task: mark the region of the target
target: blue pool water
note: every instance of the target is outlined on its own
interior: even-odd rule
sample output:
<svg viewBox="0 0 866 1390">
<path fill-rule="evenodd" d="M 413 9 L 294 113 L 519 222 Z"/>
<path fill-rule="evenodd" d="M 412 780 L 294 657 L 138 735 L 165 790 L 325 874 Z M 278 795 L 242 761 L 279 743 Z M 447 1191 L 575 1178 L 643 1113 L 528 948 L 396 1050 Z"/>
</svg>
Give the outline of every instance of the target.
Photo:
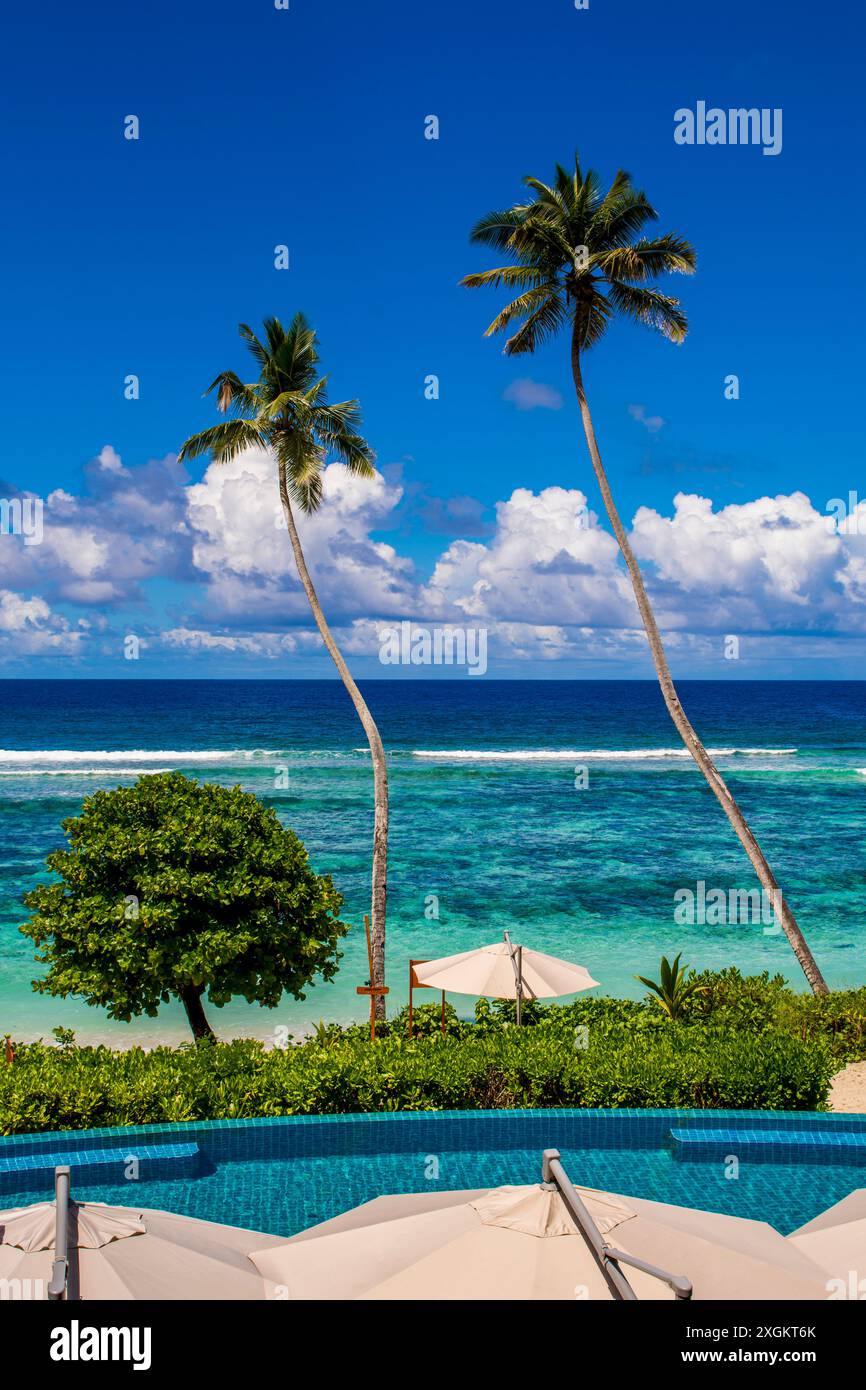
<svg viewBox="0 0 866 1390">
<path fill-rule="evenodd" d="M 656 1110 L 582 1111 L 554 1110 L 360 1115 L 158 1126 L 0 1139 L 0 1165 L 16 1158 L 92 1150 L 101 1162 L 72 1183 L 78 1199 L 157 1208 L 287 1236 L 377 1196 L 389 1193 L 472 1188 L 537 1181 L 544 1147 L 559 1147 L 571 1178 L 582 1185 L 767 1221 L 786 1234 L 858 1187 L 866 1186 L 866 1160 L 844 1161 L 844 1146 L 830 1142 L 844 1133 L 866 1136 L 866 1116 Z M 785 1159 L 741 1157 L 738 1176 L 732 1179 L 724 1143 L 715 1158 L 692 1162 L 676 1158 L 671 1129 L 731 1129 L 812 1136 L 799 1161 L 790 1161 L 790 1147 L 779 1146 Z M 0 1207 L 23 1205 L 50 1196 L 51 1180 L 47 1170 L 38 1179 L 0 1170 Z M 181 1143 L 199 1145 L 197 1162 L 158 1160 L 160 1149 Z M 131 1182 L 122 1176 L 130 1155 L 140 1156 L 140 1179 Z M 117 1154 L 116 1165 L 104 1163 L 106 1149 Z"/>
</svg>

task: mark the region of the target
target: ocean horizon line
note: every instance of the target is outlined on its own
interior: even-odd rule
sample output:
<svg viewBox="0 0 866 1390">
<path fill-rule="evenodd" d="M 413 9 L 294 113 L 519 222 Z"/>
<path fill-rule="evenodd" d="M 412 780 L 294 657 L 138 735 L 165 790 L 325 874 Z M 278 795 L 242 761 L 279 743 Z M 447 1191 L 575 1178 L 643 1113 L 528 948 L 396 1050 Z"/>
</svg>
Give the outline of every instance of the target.
<svg viewBox="0 0 866 1390">
<path fill-rule="evenodd" d="M 92 675 L 72 677 L 64 676 L 0 676 L 0 685 L 83 684 L 112 684 L 120 686 L 173 684 L 227 685 L 232 684 L 341 685 L 341 678 L 336 674 L 324 676 L 294 677 L 260 675 L 250 676 L 133 676 L 125 677 Z M 768 677 L 733 676 L 722 678 L 694 677 L 676 678 L 677 686 L 820 685 L 866 685 L 866 677 L 818 677 L 814 676 Z M 493 677 L 484 676 L 477 684 L 485 686 L 525 684 L 530 685 L 630 685 L 659 686 L 656 677 L 531 676 Z M 354 678 L 361 684 L 389 686 L 401 685 L 468 686 L 467 678 L 447 676 L 436 677 L 395 675 L 387 677 L 371 677 L 359 675 Z"/>
</svg>

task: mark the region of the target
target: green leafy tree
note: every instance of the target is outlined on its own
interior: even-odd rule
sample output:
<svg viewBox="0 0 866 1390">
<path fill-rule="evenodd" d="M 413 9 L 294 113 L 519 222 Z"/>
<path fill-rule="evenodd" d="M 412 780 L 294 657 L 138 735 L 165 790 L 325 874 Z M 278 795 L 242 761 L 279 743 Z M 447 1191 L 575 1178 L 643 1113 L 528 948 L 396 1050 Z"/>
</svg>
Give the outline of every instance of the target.
<svg viewBox="0 0 866 1390">
<path fill-rule="evenodd" d="M 462 283 L 469 287 L 504 287 L 516 294 L 486 329 L 487 336 L 508 330 L 505 355 L 530 354 L 562 329 L 568 334 L 573 381 L 592 465 L 607 514 L 628 571 L 665 704 L 675 726 L 738 837 L 761 884 L 773 902 L 777 918 L 814 992 L 827 993 L 827 985 L 755 836 L 725 782 L 686 715 L 675 688 L 657 624 L 638 564 L 616 506 L 598 447 L 583 381 L 582 357 L 601 340 L 617 315 L 656 331 L 676 344 L 684 341 L 688 322 L 679 300 L 659 290 L 652 282 L 667 272 L 692 274 L 697 259 L 691 244 L 678 234 L 638 235 L 657 215 L 645 194 L 634 187 L 630 175 L 620 169 L 606 192 L 593 170 L 583 171 L 577 156 L 571 171 L 557 164 L 551 185 L 531 176 L 524 180 L 531 196 L 512 207 L 486 215 L 475 225 L 470 239 L 511 257 L 510 264 L 466 276 Z"/>
<path fill-rule="evenodd" d="M 654 994 L 659 1005 L 672 1020 L 678 1020 L 683 1016 L 687 1004 L 693 997 L 707 992 L 707 986 L 701 983 L 694 974 L 688 975 L 689 967 L 680 965 L 681 952 L 671 962 L 663 955 L 660 964 L 660 978 L 658 982 L 639 975 L 634 977 Z"/>
<path fill-rule="evenodd" d="M 274 1008 L 285 992 L 300 1000 L 315 975 L 332 979 L 340 957 L 338 942 L 348 929 L 338 918 L 343 899 L 329 877 L 313 873 L 304 846 L 293 832 L 282 827 L 274 811 L 241 789 L 200 784 L 176 772 L 141 777 L 133 787 L 97 792 L 85 800 L 81 814 L 62 823 L 69 845 L 48 855 L 47 864 L 59 880 L 36 887 L 23 898 L 33 914 L 20 930 L 36 944 L 38 960 L 49 967 L 45 977 L 33 982 L 36 991 L 60 996 L 79 995 L 120 1021 L 157 1013 L 173 996 L 181 1001 L 196 1040 L 214 1038 L 204 1011 L 203 997 L 220 1007 L 236 996 Z"/>
<path fill-rule="evenodd" d="M 281 505 L 299 577 L 319 631 L 357 713 L 371 750 L 374 785 L 374 814 L 371 893 L 371 926 L 374 984 L 384 986 L 389 808 L 387 763 L 379 730 L 332 634 L 309 573 L 296 524 L 294 508 L 310 515 L 323 504 L 322 474 L 329 454 L 336 456 L 352 474 L 366 479 L 374 476 L 373 453 L 359 432 L 360 412 L 357 399 L 331 404 L 327 398 L 328 377 L 319 377 L 318 337 L 300 312 L 286 329 L 277 318 L 266 318 L 261 339 L 244 323 L 238 332 L 260 371 L 257 380 L 245 384 L 232 370 L 219 373 L 207 391 L 217 391 L 217 409 L 234 417 L 187 438 L 179 453 L 180 460 L 211 454 L 216 463 L 225 463 L 248 448 L 262 448 L 274 457 Z M 375 1001 L 377 1017 L 385 1018 L 385 999 L 380 994 Z"/>
</svg>

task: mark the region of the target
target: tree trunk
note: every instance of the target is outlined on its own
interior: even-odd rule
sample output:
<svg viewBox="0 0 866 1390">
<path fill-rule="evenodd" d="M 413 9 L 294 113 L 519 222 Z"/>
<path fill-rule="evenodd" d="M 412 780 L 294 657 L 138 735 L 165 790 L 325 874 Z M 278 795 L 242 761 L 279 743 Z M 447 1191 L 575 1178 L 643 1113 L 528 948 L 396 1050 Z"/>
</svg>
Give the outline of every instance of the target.
<svg viewBox="0 0 866 1390">
<path fill-rule="evenodd" d="M 187 1018 L 196 1042 L 203 1040 L 217 1041 L 206 1017 L 202 1003 L 202 996 L 204 992 L 204 986 L 189 985 L 180 989 L 178 993 L 186 1012 Z"/>
<path fill-rule="evenodd" d="M 666 707 L 681 737 L 720 804 L 743 847 L 764 890 L 770 895 L 775 914 L 814 993 L 828 993 L 828 987 L 755 837 L 722 777 L 687 718 L 674 687 L 660 635 L 646 592 L 642 575 L 617 511 L 601 460 L 582 383 L 579 342 L 576 325 L 572 340 L 572 372 L 585 434 L 594 470 L 607 514 L 626 564 Z"/>
<path fill-rule="evenodd" d="M 389 813 L 387 763 L 378 728 L 331 633 L 320 604 L 306 564 L 296 527 L 288 491 L 285 469 L 281 466 L 279 483 L 282 506 L 299 576 L 319 631 L 355 708 L 368 740 L 372 757 L 374 781 L 374 826 L 372 872 L 371 927 L 374 985 L 385 985 L 386 900 L 387 892 L 387 860 Z M 385 996 L 374 996 L 376 1019 L 384 1020 L 386 1013 Z"/>
</svg>

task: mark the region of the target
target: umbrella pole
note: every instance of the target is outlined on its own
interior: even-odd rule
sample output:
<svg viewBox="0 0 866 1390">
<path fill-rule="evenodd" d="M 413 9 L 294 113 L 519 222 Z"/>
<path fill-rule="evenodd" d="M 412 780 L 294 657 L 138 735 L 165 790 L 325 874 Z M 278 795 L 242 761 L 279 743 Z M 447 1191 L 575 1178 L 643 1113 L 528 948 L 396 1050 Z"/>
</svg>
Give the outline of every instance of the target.
<svg viewBox="0 0 866 1390">
<path fill-rule="evenodd" d="M 68 1238 L 70 1179 L 70 1167 L 58 1165 L 55 1169 L 55 1226 L 54 1259 L 51 1282 L 48 1287 L 47 1296 L 50 1301 L 63 1301 L 67 1295 L 68 1265 Z"/>
<path fill-rule="evenodd" d="M 561 1162 L 560 1151 L 548 1148 L 542 1154 L 542 1186 L 557 1191 L 572 1221 L 588 1247 L 615 1300 L 622 1301 L 637 1301 L 637 1295 L 620 1267 L 621 1262 L 629 1265 L 667 1284 L 674 1293 L 676 1299 L 682 1301 L 691 1300 L 694 1288 L 686 1276 L 673 1274 L 636 1257 L 618 1250 L 608 1244 L 570 1180 Z"/>
<path fill-rule="evenodd" d="M 523 978 L 522 976 L 522 946 L 517 946 L 517 978 L 516 1001 L 516 1022 L 519 1027 L 522 1023 Z"/>
<path fill-rule="evenodd" d="M 413 1024 L 414 1020 L 413 1007 L 414 967 L 414 963 L 410 959 L 409 966 L 409 992 L 408 1015 L 408 1036 L 411 1040 L 413 1036 Z"/>
<path fill-rule="evenodd" d="M 514 971 L 515 979 L 516 1021 L 518 1026 L 521 1025 L 522 1019 L 523 978 L 522 973 L 522 946 L 513 947 L 508 931 L 503 931 L 503 938 L 509 948 L 512 965 Z"/>
</svg>

